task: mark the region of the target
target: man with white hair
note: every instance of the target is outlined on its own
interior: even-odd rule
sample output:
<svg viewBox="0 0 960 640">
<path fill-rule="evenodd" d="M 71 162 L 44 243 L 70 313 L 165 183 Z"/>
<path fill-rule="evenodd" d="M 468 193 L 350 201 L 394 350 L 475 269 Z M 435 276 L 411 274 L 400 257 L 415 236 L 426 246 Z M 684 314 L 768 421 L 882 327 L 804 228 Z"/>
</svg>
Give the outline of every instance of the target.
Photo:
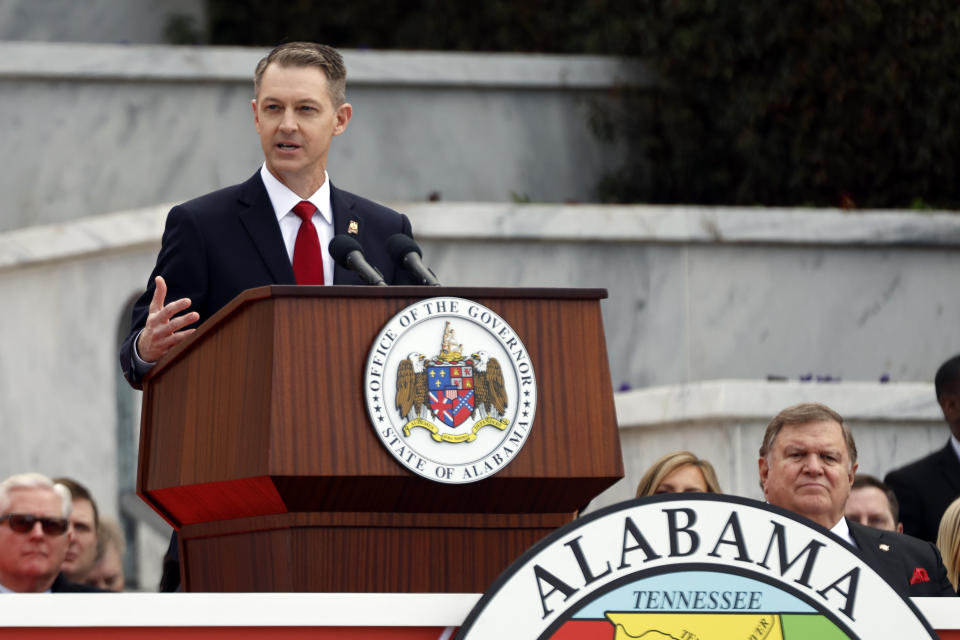
<svg viewBox="0 0 960 640">
<path fill-rule="evenodd" d="M 59 573 L 73 535 L 67 519 L 71 511 L 71 496 L 67 488 L 38 473 L 26 473 L 9 477 L 0 484 L 0 593 L 85 592 L 102 590 L 70 582 Z"/>
</svg>

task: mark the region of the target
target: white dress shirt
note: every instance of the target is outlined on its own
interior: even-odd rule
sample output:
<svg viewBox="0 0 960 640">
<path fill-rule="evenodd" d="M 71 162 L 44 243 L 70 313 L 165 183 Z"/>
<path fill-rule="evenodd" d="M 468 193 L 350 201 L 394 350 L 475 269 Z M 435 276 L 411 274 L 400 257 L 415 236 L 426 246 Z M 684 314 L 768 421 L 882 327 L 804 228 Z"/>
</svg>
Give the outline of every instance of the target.
<svg viewBox="0 0 960 640">
<path fill-rule="evenodd" d="M 835 524 L 830 531 L 839 537 L 855 548 L 860 548 L 852 537 L 845 517 L 841 517 L 837 524 Z"/>
<path fill-rule="evenodd" d="M 950 442 L 952 446 L 954 452 L 957 456 L 960 461 L 960 440 L 957 439 L 957 437 L 951 434 L 950 438 Z"/>
<path fill-rule="evenodd" d="M 287 254 L 292 264 L 294 247 L 301 220 L 291 209 L 303 200 L 271 174 L 264 163 L 261 167 L 260 174 L 272 205 L 282 234 Z M 307 200 L 317 208 L 312 220 L 317 232 L 323 258 L 324 285 L 333 285 L 334 262 L 328 251 L 328 246 L 334 235 L 332 208 L 330 196 L 330 183 L 328 174 L 325 172 L 323 185 L 312 195 Z M 136 373 L 142 377 L 155 363 L 143 361 L 137 349 L 137 344 L 135 340 L 133 351 L 133 366 Z"/>
<path fill-rule="evenodd" d="M 272 175 L 264 164 L 261 168 L 260 173 L 278 221 L 288 255 L 292 263 L 296 237 L 302 221 L 291 209 L 303 199 Z M 333 285 L 334 262 L 328 251 L 328 246 L 334 235 L 329 176 L 325 173 L 323 185 L 306 200 L 312 203 L 317 209 L 312 218 L 318 236 L 323 259 L 324 285 Z"/>
</svg>

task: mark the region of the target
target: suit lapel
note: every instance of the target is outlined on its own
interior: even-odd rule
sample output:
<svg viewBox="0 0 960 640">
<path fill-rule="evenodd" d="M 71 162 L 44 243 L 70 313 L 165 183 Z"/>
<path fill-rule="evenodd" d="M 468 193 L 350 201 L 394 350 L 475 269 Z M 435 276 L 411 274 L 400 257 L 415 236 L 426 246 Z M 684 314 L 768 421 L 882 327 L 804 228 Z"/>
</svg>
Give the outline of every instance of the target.
<svg viewBox="0 0 960 640">
<path fill-rule="evenodd" d="M 292 266 L 283 239 L 272 204 L 258 172 L 242 186 L 239 199 L 241 207 L 239 217 L 276 284 L 296 284 Z"/>
<path fill-rule="evenodd" d="M 847 520 L 851 536 L 857 544 L 861 555 L 866 563 L 892 586 L 899 591 L 902 591 L 903 578 L 902 573 L 904 569 L 889 540 L 885 540 L 884 531 L 863 526 Z M 909 592 L 903 591 L 902 595 L 909 596 Z"/>
<path fill-rule="evenodd" d="M 960 494 L 960 461 L 953 450 L 951 443 L 948 441 L 946 447 L 941 450 L 940 454 L 937 458 L 937 465 L 952 490 L 954 495 Z"/>
<path fill-rule="evenodd" d="M 354 238 L 363 245 L 364 220 L 362 214 L 357 210 L 355 201 L 347 193 L 336 188 L 331 183 L 330 188 L 331 207 L 333 216 L 334 228 L 334 235 L 346 234 Z M 336 263 L 334 269 L 334 284 L 350 283 L 357 284 L 361 282 L 356 274 Z"/>
<path fill-rule="evenodd" d="M 58 573 L 55 579 L 50 588 L 51 592 L 54 593 L 62 592 L 65 586 L 66 579 L 62 573 Z"/>
</svg>

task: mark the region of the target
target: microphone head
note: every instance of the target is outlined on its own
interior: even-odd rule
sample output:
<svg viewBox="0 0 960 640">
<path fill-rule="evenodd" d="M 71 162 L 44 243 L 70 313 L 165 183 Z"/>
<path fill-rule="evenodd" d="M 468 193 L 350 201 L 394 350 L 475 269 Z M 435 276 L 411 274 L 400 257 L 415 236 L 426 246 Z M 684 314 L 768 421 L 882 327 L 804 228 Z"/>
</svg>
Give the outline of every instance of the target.
<svg viewBox="0 0 960 640">
<path fill-rule="evenodd" d="M 422 258 L 422 252 L 418 244 L 410 236 L 400 233 L 392 235 L 387 241 L 386 246 L 388 254 L 394 262 L 400 262 L 408 253 L 414 252 Z"/>
<path fill-rule="evenodd" d="M 347 256 L 354 251 L 359 251 L 363 253 L 360 243 L 354 238 L 346 234 L 337 234 L 331 241 L 328 246 L 328 251 L 337 264 L 344 267 L 349 268 L 346 263 Z"/>
</svg>

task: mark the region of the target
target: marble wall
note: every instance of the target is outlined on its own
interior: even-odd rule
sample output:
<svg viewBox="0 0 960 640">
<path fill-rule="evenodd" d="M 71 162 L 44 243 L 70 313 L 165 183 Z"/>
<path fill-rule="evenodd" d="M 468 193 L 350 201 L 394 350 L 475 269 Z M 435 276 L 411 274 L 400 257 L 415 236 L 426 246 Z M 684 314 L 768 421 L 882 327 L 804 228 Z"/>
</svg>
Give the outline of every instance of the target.
<svg viewBox="0 0 960 640">
<path fill-rule="evenodd" d="M 857 444 L 859 471 L 881 478 L 889 471 L 943 447 L 949 437 L 949 429 L 936 402 L 932 383 L 833 382 L 829 383 L 785 381 L 772 382 L 749 380 L 712 380 L 647 388 L 617 394 L 616 401 L 626 477 L 593 501 L 589 508 L 594 509 L 633 497 L 640 479 L 652 463 L 665 453 L 683 449 L 690 450 L 713 463 L 723 492 L 763 500 L 759 484 L 758 452 L 767 424 L 782 409 L 800 402 L 820 402 L 836 410 L 850 427 Z"/>
<path fill-rule="evenodd" d="M 941 445 L 945 436 L 929 387 L 934 370 L 947 356 L 960 352 L 960 304 L 950 284 L 960 270 L 960 216 L 950 213 L 808 211 L 677 207 L 393 202 L 410 215 L 428 263 L 449 286 L 606 287 L 610 296 L 602 303 L 612 381 L 635 389 L 619 399 L 627 478 L 596 502 L 602 504 L 627 497 L 645 467 L 667 449 L 685 447 L 710 454 L 727 490 L 748 495 L 755 490 L 755 452 L 761 428 L 783 406 L 813 396 L 834 406 L 857 424 L 865 469 L 878 473 Z M 154 261 L 168 205 L 163 205 L 0 233 L 0 341 L 0 477 L 26 469 L 75 476 L 88 484 L 109 515 L 119 512 L 121 498 L 129 501 L 135 462 L 139 396 L 121 380 L 115 351 L 128 322 L 123 310 L 144 286 Z M 141 526 L 142 584 L 154 586 L 163 544 L 162 529 Z M 799 385 L 796 376 L 810 372 L 844 378 L 840 385 Z M 750 386 L 696 387 L 731 378 L 747 379 Z M 793 381 L 764 384 L 767 374 L 782 374 Z M 896 385 L 875 384 L 881 373 L 889 373 Z"/>
<path fill-rule="evenodd" d="M 934 370 L 945 358 L 960 351 L 960 304 L 952 285 L 960 268 L 960 216 L 953 213 L 580 205 L 561 202 L 590 200 L 598 176 L 615 163 L 617 151 L 597 143 L 587 126 L 588 105 L 635 71 L 616 61 L 586 57 L 346 52 L 356 119 L 334 146 L 330 170 L 333 181 L 409 213 L 428 262 L 447 285 L 607 288 L 610 296 L 602 303 L 613 384 L 636 389 L 619 398 L 627 478 L 596 503 L 626 498 L 645 467 L 665 450 L 682 446 L 710 453 L 728 490 L 751 495 L 757 434 L 772 414 L 813 390 L 857 423 L 865 468 L 878 473 L 938 446 L 946 436 L 927 392 Z M 121 381 L 115 350 L 128 321 L 122 310 L 146 283 L 169 204 L 250 176 L 261 160 L 250 116 L 250 71 L 262 52 L 240 49 L 51 44 L 0 42 L 0 136 L 8 163 L 0 177 L 0 301 L 0 477 L 26 469 L 74 476 L 88 484 L 112 516 L 131 495 L 139 396 Z M 143 559 L 140 584 L 153 587 L 164 535 L 144 525 L 138 549 Z M 808 374 L 843 378 L 839 385 L 797 387 L 796 378 Z M 663 412 L 663 397 L 686 397 L 683 411 Z M 739 388 L 739 401 L 705 413 L 717 395 L 729 398 Z M 869 382 L 857 405 L 844 404 Z M 765 386 L 767 376 L 785 377 L 789 381 Z M 431 192 L 440 192 L 442 202 L 424 203 Z M 872 384 L 886 373 L 896 385 Z M 751 387 L 713 380 L 747 379 Z M 515 196 L 543 203 L 514 204 Z"/>
<path fill-rule="evenodd" d="M 603 305 L 613 384 L 636 388 L 709 379 L 826 376 L 846 380 L 875 381 L 885 374 L 895 381 L 929 381 L 943 359 L 960 351 L 960 303 L 949 285 L 960 268 L 960 217 L 952 213 L 859 212 L 671 207 L 440 205 L 408 205 L 434 270 L 448 283 L 476 285 L 602 287 L 610 291 Z"/>
<path fill-rule="evenodd" d="M 0 40 L 17 41 L 38 41 L 102 43 L 166 43 L 165 28 L 171 17 L 178 16 L 190 20 L 195 27 L 201 27 L 205 22 L 203 0 L 0 0 Z"/>
<path fill-rule="evenodd" d="M 223 47 L 190 47 L 0 42 L 0 144 L 10 160 L 0 174 L 0 231 L 186 199 L 250 177 L 263 161 L 250 107 L 253 69 L 266 50 Z M 616 165 L 623 150 L 600 142 L 590 130 L 591 107 L 622 80 L 644 78 L 624 62 L 598 57 L 489 54 L 346 51 L 349 99 L 355 114 L 346 132 L 334 141 L 328 169 L 334 184 L 379 200 L 427 201 L 431 196 L 450 201 L 591 201 L 599 178 Z"/>
</svg>

